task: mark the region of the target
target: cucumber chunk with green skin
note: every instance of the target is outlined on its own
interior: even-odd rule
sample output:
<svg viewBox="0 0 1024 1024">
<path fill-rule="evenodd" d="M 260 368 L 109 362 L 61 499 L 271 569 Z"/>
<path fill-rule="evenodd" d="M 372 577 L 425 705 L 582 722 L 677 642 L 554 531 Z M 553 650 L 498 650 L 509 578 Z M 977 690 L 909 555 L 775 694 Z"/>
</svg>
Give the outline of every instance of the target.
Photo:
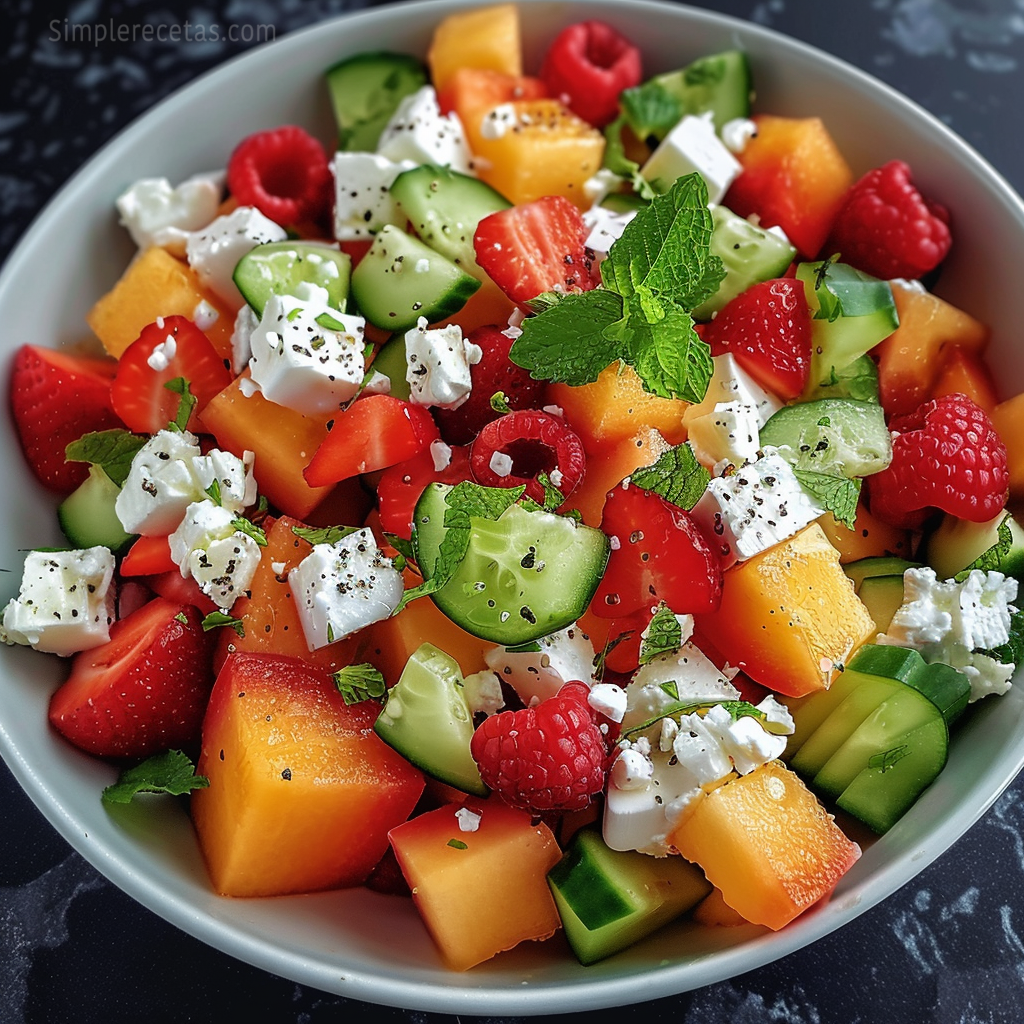
<svg viewBox="0 0 1024 1024">
<path fill-rule="evenodd" d="M 900 324 L 890 284 L 870 276 L 845 264 L 824 261 L 797 265 L 796 278 L 803 282 L 809 308 L 812 314 L 812 345 L 811 362 L 806 395 L 810 395 L 820 387 L 830 385 L 839 373 L 891 334 Z"/>
<path fill-rule="evenodd" d="M 495 520 L 471 515 L 467 551 L 449 580 L 431 596 L 438 608 L 457 624 L 474 635 L 506 647 L 519 646 L 555 632 L 573 623 L 588 608 L 608 559 L 609 541 L 604 533 L 563 516 L 539 510 L 530 511 L 513 503 Z M 415 508 L 413 541 L 417 562 L 427 581 L 434 575 L 448 528 L 444 520 L 449 507 L 445 500 L 452 486 L 434 483 L 426 487 Z"/>
<path fill-rule="evenodd" d="M 874 576 L 882 576 L 903 575 L 907 569 L 920 567 L 921 563 L 904 559 L 897 556 L 870 556 L 844 564 L 843 569 L 846 575 L 853 581 L 855 590 L 859 594 L 860 587 L 866 578 Z"/>
<path fill-rule="evenodd" d="M 711 891 L 711 886 L 699 868 L 678 856 L 655 858 L 633 851 L 614 851 L 607 847 L 596 829 L 583 829 L 575 834 L 567 851 L 547 876 L 568 942 L 580 963 L 587 965 L 611 955 L 637 942 L 675 918 L 691 909 Z"/>
<path fill-rule="evenodd" d="M 303 284 L 315 285 L 327 291 L 327 304 L 340 312 L 345 312 L 351 276 L 351 259 L 349 255 L 326 243 L 287 240 L 258 245 L 241 258 L 235 268 L 233 279 L 240 292 L 257 316 L 261 316 L 266 302 L 272 294 L 299 296 Z"/>
<path fill-rule="evenodd" d="M 408 362 L 404 334 L 395 334 L 383 344 L 377 352 L 371 365 L 372 369 L 388 377 L 391 383 L 389 395 L 407 401 L 412 391 L 407 379 Z"/>
<path fill-rule="evenodd" d="M 904 603 L 904 583 L 902 574 L 895 575 L 878 575 L 865 578 L 858 592 L 858 596 L 867 609 L 879 632 L 886 632 L 898 608 Z"/>
<path fill-rule="evenodd" d="M 869 354 L 864 354 L 844 367 L 834 367 L 831 378 L 811 389 L 805 396 L 806 400 L 811 401 L 823 398 L 845 398 L 878 404 L 880 400 L 880 394 L 877 365 Z"/>
<path fill-rule="evenodd" d="M 946 515 L 925 543 L 924 559 L 942 580 L 952 578 L 984 556 L 985 567 L 1024 581 L 1024 531 L 1011 514 L 1003 511 L 987 522 L 977 523 Z"/>
<path fill-rule="evenodd" d="M 721 259 L 726 273 L 716 292 L 691 313 L 696 320 L 708 321 L 732 299 L 756 283 L 778 277 L 785 273 L 796 254 L 796 249 L 786 240 L 753 224 L 717 203 L 711 210 L 713 226 L 710 242 L 710 252 Z"/>
<path fill-rule="evenodd" d="M 380 230 L 369 249 L 352 272 L 351 295 L 361 315 L 376 327 L 393 332 L 405 331 L 416 325 L 420 316 L 433 323 L 457 312 L 480 286 L 480 281 L 421 241 L 394 225 L 386 225 Z"/>
<path fill-rule="evenodd" d="M 881 405 L 849 399 L 827 398 L 785 406 L 772 415 L 760 430 L 760 445 L 779 447 L 781 455 L 797 469 L 844 476 L 849 478 L 862 477 L 878 472 L 887 467 L 892 457 L 892 440 Z"/>
<path fill-rule="evenodd" d="M 337 63 L 324 73 L 338 129 L 338 149 L 348 151 L 375 152 L 381 133 L 403 99 L 427 84 L 428 78 L 424 63 L 410 54 L 377 51 L 362 53 Z"/>
<path fill-rule="evenodd" d="M 120 489 L 100 466 L 94 464 L 89 467 L 88 476 L 75 490 L 62 501 L 57 510 L 58 521 L 64 534 L 72 545 L 77 548 L 104 546 L 117 553 L 128 544 L 133 537 L 125 532 L 115 511 L 115 502 Z"/>
<path fill-rule="evenodd" d="M 512 204 L 493 188 L 481 180 L 445 167 L 422 165 L 397 175 L 389 190 L 409 220 L 420 240 L 449 259 L 457 266 L 481 281 L 487 276 L 477 263 L 473 241 L 477 225 L 485 216 L 509 208 Z"/>
<path fill-rule="evenodd" d="M 468 793 L 486 795 L 488 791 L 470 752 L 470 743 L 474 730 L 473 714 L 465 699 L 463 676 L 456 660 L 430 643 L 424 643 L 412 653 L 396 684 L 388 692 L 386 702 L 374 725 L 374 730 L 382 740 L 427 774 L 438 780 Z"/>
</svg>

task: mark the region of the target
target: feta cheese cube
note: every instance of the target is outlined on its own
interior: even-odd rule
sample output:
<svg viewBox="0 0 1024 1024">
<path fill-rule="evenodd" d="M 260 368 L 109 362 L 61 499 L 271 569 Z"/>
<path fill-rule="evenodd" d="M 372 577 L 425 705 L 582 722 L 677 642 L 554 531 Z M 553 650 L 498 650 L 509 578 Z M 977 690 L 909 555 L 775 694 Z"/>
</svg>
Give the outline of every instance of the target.
<svg viewBox="0 0 1024 1024">
<path fill-rule="evenodd" d="M 703 400 L 699 403 L 690 406 L 684 411 L 683 422 L 687 427 L 695 419 L 713 413 L 717 405 L 736 403 L 754 406 L 757 411 L 758 428 L 762 427 L 775 412 L 782 408 L 783 403 L 775 396 L 764 389 L 740 367 L 731 353 L 713 357 L 713 374 Z"/>
<path fill-rule="evenodd" d="M 244 451 L 241 459 L 232 453 L 213 448 L 206 454 L 192 460 L 192 470 L 200 490 L 207 494 L 214 488 L 217 493 L 217 503 L 237 514 L 257 501 L 257 486 L 253 474 L 254 452 Z"/>
<path fill-rule="evenodd" d="M 115 615 L 113 582 L 114 557 L 107 547 L 96 546 L 79 550 L 51 552 L 32 551 L 26 557 L 18 596 L 7 603 L 3 611 L 2 638 L 6 643 L 27 645 L 39 651 L 65 656 L 96 647 L 109 640 L 109 628 Z"/>
<path fill-rule="evenodd" d="M 717 403 L 712 412 L 691 418 L 687 426 L 687 439 L 697 458 L 705 466 L 712 467 L 722 461 L 737 465 L 756 459 L 760 446 L 758 409 L 753 405 L 739 402 Z"/>
<path fill-rule="evenodd" d="M 635 211 L 618 213 L 602 206 L 594 206 L 583 213 L 583 220 L 589 232 L 584 245 L 593 251 L 598 261 L 606 256 L 613 243 L 620 238 L 625 228 L 637 216 Z"/>
<path fill-rule="evenodd" d="M 458 324 L 429 330 L 426 318 L 420 317 L 415 327 L 405 333 L 407 368 L 406 378 L 410 386 L 410 401 L 416 404 L 452 409 L 457 408 L 468 399 L 472 386 L 470 367 L 482 359 L 482 348 L 464 338 Z"/>
<path fill-rule="evenodd" d="M 159 245 L 178 257 L 185 257 L 188 235 L 205 227 L 216 218 L 223 187 L 218 175 L 193 176 L 174 188 L 166 177 L 140 179 L 119 196 L 115 202 L 122 223 L 140 249 Z"/>
<path fill-rule="evenodd" d="M 190 234 L 186 246 L 186 254 L 189 265 L 195 270 L 201 282 L 234 309 L 244 304 L 244 300 L 233 280 L 234 271 L 240 259 L 259 244 L 283 240 L 288 236 L 286 231 L 252 206 L 239 206 L 229 214 L 218 217 L 200 231 Z"/>
<path fill-rule="evenodd" d="M 335 410 L 356 396 L 365 375 L 364 336 L 365 321 L 360 317 L 339 312 L 319 303 L 308 304 L 292 295 L 270 295 L 259 324 L 250 337 L 252 355 L 249 364 L 251 378 L 267 400 L 306 415 L 315 415 Z"/>
<path fill-rule="evenodd" d="M 686 115 L 670 131 L 641 168 L 641 175 L 657 189 L 665 193 L 678 178 L 696 171 L 707 183 L 709 204 L 719 204 L 729 187 L 743 168 L 716 134 L 712 116 L 706 114 L 701 116 Z"/>
<path fill-rule="evenodd" d="M 600 682 L 592 685 L 588 698 L 588 704 L 592 709 L 608 718 L 612 722 L 621 723 L 627 707 L 627 698 L 624 689 L 616 684 Z"/>
<path fill-rule="evenodd" d="M 391 561 L 378 547 L 370 530 L 365 528 L 356 531 L 331 544 L 316 544 L 311 551 L 287 576 L 296 601 L 296 606 L 309 648 L 314 650 L 341 639 L 366 626 L 391 616 L 404 594 L 403 578 Z"/>
<path fill-rule="evenodd" d="M 594 682 L 595 649 L 589 638 L 575 623 L 557 632 L 541 638 L 536 643 L 538 651 L 510 651 L 504 647 L 495 647 L 485 652 L 484 660 L 488 668 L 513 688 L 524 704 L 531 705 L 555 694 L 566 681 L 578 680 L 590 684 Z"/>
<path fill-rule="evenodd" d="M 389 122 L 382 131 L 378 142 L 377 153 L 395 162 L 409 161 L 417 165 L 426 164 L 449 167 L 454 171 L 465 174 L 472 174 L 472 157 L 461 121 L 456 113 L 442 114 L 434 86 L 426 85 L 402 100 Z"/>
<path fill-rule="evenodd" d="M 707 536 L 717 543 L 724 568 L 760 553 L 797 533 L 823 513 L 802 488 L 791 466 L 773 449 L 767 449 L 761 457 L 738 468 L 732 467 L 722 476 L 712 477 L 705 492 L 691 511 L 691 515 Z"/>
<path fill-rule="evenodd" d="M 494 671 L 483 670 L 464 677 L 463 683 L 463 692 L 467 705 L 472 713 L 490 715 L 495 713 L 503 707 L 505 703 L 500 680 Z"/>
<path fill-rule="evenodd" d="M 369 240 L 386 224 L 405 226 L 407 219 L 389 190 L 398 174 L 417 165 L 414 161 L 394 161 L 382 155 L 359 152 L 336 152 L 332 160 L 331 167 L 335 183 L 334 235 L 338 241 Z"/>
</svg>

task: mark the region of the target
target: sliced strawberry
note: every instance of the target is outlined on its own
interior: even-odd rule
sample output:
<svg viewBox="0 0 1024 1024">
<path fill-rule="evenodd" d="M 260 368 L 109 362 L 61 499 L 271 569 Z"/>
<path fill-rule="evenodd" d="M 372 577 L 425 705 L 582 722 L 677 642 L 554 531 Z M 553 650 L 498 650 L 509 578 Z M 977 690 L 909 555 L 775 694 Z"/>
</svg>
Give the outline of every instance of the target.
<svg viewBox="0 0 1024 1024">
<path fill-rule="evenodd" d="M 546 291 L 585 291 L 593 287 L 592 271 L 592 254 L 584 247 L 588 233 L 580 212 L 574 204 L 563 196 L 547 196 L 540 199 L 496 212 L 485 217 L 478 224 L 474 238 L 474 247 L 478 263 L 512 301 L 522 305 Z"/>
<path fill-rule="evenodd" d="M 184 603 L 195 607 L 203 617 L 212 612 L 220 610 L 214 601 L 202 592 L 194 578 L 182 576 L 176 565 L 173 569 L 155 573 L 151 575 L 136 578 L 143 582 L 156 594 L 177 604 Z"/>
<path fill-rule="evenodd" d="M 65 495 L 75 489 L 88 476 L 88 463 L 65 461 L 65 447 L 88 432 L 122 426 L 111 404 L 111 387 L 115 366 L 111 361 L 78 356 L 32 345 L 24 345 L 16 352 L 9 387 L 10 405 L 19 439 L 27 461 L 36 478 L 49 489 Z"/>
<path fill-rule="evenodd" d="M 205 707 L 213 684 L 212 657 L 212 635 L 203 631 L 201 617 L 194 607 L 158 597 L 112 626 L 109 642 L 74 656 L 69 678 L 51 697 L 49 719 L 53 727 L 72 744 L 96 756 L 115 758 L 141 758 L 170 749 L 192 745 L 198 741 Z"/>
<path fill-rule="evenodd" d="M 429 483 L 436 482 L 454 484 L 471 479 L 468 450 L 464 447 L 453 447 L 448 465 L 439 470 L 436 466 L 433 454 L 427 449 L 410 459 L 384 470 L 377 485 L 377 493 L 381 526 L 387 532 L 402 537 L 407 540 L 411 539 L 412 518 L 416 503 Z"/>
<path fill-rule="evenodd" d="M 451 445 L 463 445 L 471 443 L 482 427 L 501 415 L 491 406 L 491 398 L 500 391 L 511 409 L 524 409 L 538 406 L 544 393 L 545 381 L 533 379 L 529 372 L 511 361 L 509 354 L 513 341 L 498 325 L 485 325 L 471 332 L 467 339 L 481 348 L 483 354 L 481 360 L 470 368 L 472 389 L 467 400 L 454 409 L 434 409 L 434 415 L 444 440 Z"/>
<path fill-rule="evenodd" d="M 176 418 L 182 395 L 164 386 L 170 381 L 183 376 L 198 401 L 189 426 L 198 430 L 196 420 L 206 403 L 231 383 L 232 375 L 206 336 L 192 321 L 181 315 L 161 318 L 144 328 L 138 339 L 129 346 L 120 357 L 111 393 L 113 408 L 131 430 L 141 433 L 156 433 Z"/>
<path fill-rule="evenodd" d="M 806 386 L 810 368 L 812 327 L 803 284 L 793 278 L 779 278 L 755 284 L 729 302 L 705 328 L 703 335 L 715 356 L 730 352 L 741 366 L 764 387 L 786 401 L 798 397 Z"/>
<path fill-rule="evenodd" d="M 167 536 L 141 536 L 134 541 L 122 560 L 120 566 L 120 575 L 125 576 L 147 576 L 170 571 L 178 572 L 178 568 L 172 560 Z"/>
</svg>

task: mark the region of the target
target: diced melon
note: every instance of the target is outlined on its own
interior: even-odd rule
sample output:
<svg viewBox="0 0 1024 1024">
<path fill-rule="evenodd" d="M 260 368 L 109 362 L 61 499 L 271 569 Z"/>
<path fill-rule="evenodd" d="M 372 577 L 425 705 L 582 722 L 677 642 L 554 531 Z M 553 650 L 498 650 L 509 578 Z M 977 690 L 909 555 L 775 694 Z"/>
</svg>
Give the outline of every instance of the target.
<svg viewBox="0 0 1024 1024">
<path fill-rule="evenodd" d="M 198 277 L 188 264 L 156 246 L 141 251 L 129 265 L 113 288 L 96 302 L 86 316 L 88 324 L 111 356 L 118 357 L 138 338 L 143 328 L 160 318 L 179 314 L 199 323 L 220 357 L 231 360 L 231 340 L 236 312 L 201 286 Z M 213 325 L 203 323 L 204 311 L 207 318 L 216 315 Z"/>
<path fill-rule="evenodd" d="M 771 762 L 746 775 L 733 779 L 709 793 L 669 836 L 669 841 L 689 860 L 702 867 L 709 881 L 721 892 L 723 901 L 745 920 L 777 930 L 829 893 L 860 855 L 860 847 L 844 835 L 831 816 L 797 776 L 779 762 Z"/>
<path fill-rule="evenodd" d="M 1010 493 L 1013 500 L 1018 501 L 1024 497 L 1024 392 L 996 405 L 991 414 L 992 423 L 1002 439 L 1007 449 Z"/>
<path fill-rule="evenodd" d="M 449 804 L 417 816 L 391 830 L 390 841 L 423 920 L 448 966 L 455 970 L 466 970 L 526 940 L 544 940 L 555 934 L 561 923 L 545 876 L 562 856 L 557 843 L 546 823 L 533 821 L 529 813 L 511 809 L 494 796 L 484 801 L 469 798 L 463 805 L 480 815 L 475 831 L 464 831 L 457 816 L 459 805 Z"/>
<path fill-rule="evenodd" d="M 818 519 L 818 523 L 834 547 L 838 550 L 840 562 L 844 564 L 867 557 L 891 555 L 909 558 L 912 548 L 911 533 L 883 522 L 873 515 L 862 502 L 858 507 L 852 529 L 837 521 L 832 513 L 826 513 Z"/>
<path fill-rule="evenodd" d="M 720 889 L 713 888 L 711 892 L 693 909 L 692 917 L 695 922 L 708 927 L 736 927 L 751 924 L 744 917 L 726 903 Z"/>
<path fill-rule="evenodd" d="M 720 651 L 727 652 L 730 664 L 741 669 L 754 680 L 775 691 L 796 696 L 826 688 L 854 651 L 876 633 L 875 625 L 840 564 L 838 553 L 816 521 L 789 539 L 729 569 L 724 575 L 722 599 L 717 611 L 696 616 L 699 628 Z"/>
<path fill-rule="evenodd" d="M 487 6 L 450 15 L 442 20 L 435 29 L 427 54 L 431 80 L 438 92 L 444 91 L 452 75 L 460 68 L 471 68 L 492 70 L 515 76 L 522 74 L 522 58 L 519 13 L 516 4 L 506 3 Z"/>
<path fill-rule="evenodd" d="M 980 353 L 957 347 L 947 357 L 929 396 L 935 398 L 958 393 L 965 394 L 990 415 L 998 402 L 998 392 L 991 372 Z"/>
</svg>

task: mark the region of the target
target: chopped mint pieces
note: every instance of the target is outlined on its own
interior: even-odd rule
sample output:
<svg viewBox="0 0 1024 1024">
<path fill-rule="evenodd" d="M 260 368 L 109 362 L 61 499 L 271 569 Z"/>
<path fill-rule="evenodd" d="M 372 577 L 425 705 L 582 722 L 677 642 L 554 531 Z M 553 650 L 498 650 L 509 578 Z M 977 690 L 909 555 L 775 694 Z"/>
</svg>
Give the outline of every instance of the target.
<svg viewBox="0 0 1024 1024">
<path fill-rule="evenodd" d="M 119 427 L 88 433 L 67 445 L 65 451 L 66 461 L 87 462 L 101 467 L 114 484 L 121 486 L 127 477 L 133 460 L 137 453 L 148 441 L 147 437 L 134 434 Z"/>
<path fill-rule="evenodd" d="M 685 510 L 691 510 L 706 490 L 710 477 L 708 470 L 699 463 L 688 444 L 683 443 L 666 450 L 653 465 L 635 470 L 630 477 L 631 483 L 642 489 L 656 493 L 672 504 Z"/>
<path fill-rule="evenodd" d="M 346 704 L 354 704 L 370 699 L 380 699 L 386 694 L 386 685 L 382 673 L 370 663 L 362 663 L 344 667 L 333 674 L 334 681 Z"/>
<path fill-rule="evenodd" d="M 206 777 L 195 774 L 195 767 L 187 755 L 177 750 L 170 750 L 149 758 L 140 764 L 122 771 L 117 782 L 105 788 L 102 793 L 102 800 L 108 803 L 127 804 L 140 792 L 162 793 L 175 796 L 186 795 L 194 789 L 208 787 L 209 781 Z"/>
</svg>

